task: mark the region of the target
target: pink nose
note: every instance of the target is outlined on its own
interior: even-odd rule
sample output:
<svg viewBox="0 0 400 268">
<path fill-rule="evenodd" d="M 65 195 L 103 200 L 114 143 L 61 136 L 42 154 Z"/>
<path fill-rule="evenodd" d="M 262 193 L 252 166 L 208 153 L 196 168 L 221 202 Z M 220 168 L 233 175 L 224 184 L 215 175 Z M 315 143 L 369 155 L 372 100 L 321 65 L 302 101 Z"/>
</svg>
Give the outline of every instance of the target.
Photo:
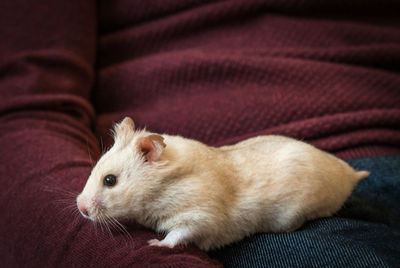
<svg viewBox="0 0 400 268">
<path fill-rule="evenodd" d="M 78 204 L 78 208 L 83 215 L 88 216 L 89 216 L 89 214 L 87 208 L 82 204 Z"/>
</svg>

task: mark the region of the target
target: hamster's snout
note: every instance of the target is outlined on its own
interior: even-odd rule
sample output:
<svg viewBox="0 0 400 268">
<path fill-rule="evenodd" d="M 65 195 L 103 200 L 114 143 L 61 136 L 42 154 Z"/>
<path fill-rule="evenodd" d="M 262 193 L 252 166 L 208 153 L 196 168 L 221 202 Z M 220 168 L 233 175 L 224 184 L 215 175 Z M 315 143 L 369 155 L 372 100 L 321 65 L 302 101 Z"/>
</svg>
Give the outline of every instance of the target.
<svg viewBox="0 0 400 268">
<path fill-rule="evenodd" d="M 78 204 L 78 208 L 81 213 L 84 216 L 88 217 L 89 215 L 86 207 L 82 204 Z"/>
<path fill-rule="evenodd" d="M 104 207 L 102 202 L 95 196 L 91 197 L 86 195 L 80 194 L 77 198 L 76 202 L 77 204 L 78 209 L 83 217 L 91 220 L 96 221 L 98 216 L 98 213 L 102 211 L 104 212 Z"/>
<path fill-rule="evenodd" d="M 87 204 L 87 199 L 80 195 L 77 199 L 77 205 L 78 209 L 84 218 L 89 218 L 89 212 Z"/>
</svg>

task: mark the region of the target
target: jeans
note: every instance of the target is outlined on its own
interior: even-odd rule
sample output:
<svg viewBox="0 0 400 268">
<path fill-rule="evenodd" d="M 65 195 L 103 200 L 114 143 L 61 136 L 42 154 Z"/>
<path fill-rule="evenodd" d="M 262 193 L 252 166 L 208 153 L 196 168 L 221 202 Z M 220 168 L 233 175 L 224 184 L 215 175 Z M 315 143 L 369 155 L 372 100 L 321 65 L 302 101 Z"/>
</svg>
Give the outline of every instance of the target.
<svg viewBox="0 0 400 268">
<path fill-rule="evenodd" d="M 341 210 L 332 217 L 310 221 L 297 231 L 290 233 L 260 233 L 233 244 L 220 249 L 208 252 L 211 257 L 217 259 L 227 267 L 400 267 L 400 155 L 377 157 L 347 160 L 347 162 L 358 170 L 367 170 L 371 172 L 370 176 L 360 182 Z"/>
</svg>

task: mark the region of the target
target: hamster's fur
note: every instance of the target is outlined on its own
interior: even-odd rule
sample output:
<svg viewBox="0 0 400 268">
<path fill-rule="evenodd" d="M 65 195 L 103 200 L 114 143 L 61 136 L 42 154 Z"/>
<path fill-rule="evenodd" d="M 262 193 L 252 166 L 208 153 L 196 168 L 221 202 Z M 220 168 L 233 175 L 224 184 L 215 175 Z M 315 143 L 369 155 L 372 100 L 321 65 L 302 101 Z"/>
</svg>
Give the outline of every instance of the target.
<svg viewBox="0 0 400 268">
<path fill-rule="evenodd" d="M 358 182 L 370 174 L 366 171 L 356 171 L 343 161 L 308 144 L 287 137 L 270 135 L 251 138 L 233 145 L 214 148 L 197 141 L 177 136 L 160 135 L 141 130 L 134 130 L 134 122 L 128 117 L 114 127 L 115 142 L 111 149 L 102 156 L 92 171 L 82 192 L 77 198 L 78 207 L 85 217 L 95 221 L 105 216 L 120 219 L 133 219 L 145 226 L 168 235 L 161 241 L 154 239 L 149 241 L 149 245 L 173 247 L 179 244 L 193 243 L 203 250 L 214 249 L 228 244 L 258 232 L 287 232 L 296 230 L 307 220 L 330 216 L 339 210 Z M 103 180 L 109 173 L 116 177 L 115 186 L 105 186 Z"/>
</svg>

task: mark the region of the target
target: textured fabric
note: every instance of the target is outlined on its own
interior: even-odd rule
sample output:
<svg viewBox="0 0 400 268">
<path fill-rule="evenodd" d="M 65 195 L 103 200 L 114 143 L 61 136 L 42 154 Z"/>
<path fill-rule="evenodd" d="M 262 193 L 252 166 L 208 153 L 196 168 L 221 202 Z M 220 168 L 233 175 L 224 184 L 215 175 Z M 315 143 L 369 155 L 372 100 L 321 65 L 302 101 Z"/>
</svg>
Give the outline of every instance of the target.
<svg viewBox="0 0 400 268">
<path fill-rule="evenodd" d="M 37 1 L 3 0 L 0 4 L 0 95 L 0 178 L 2 186 L 0 192 L 0 267 L 136 267 L 208 267 L 217 266 L 206 254 L 194 247 L 169 250 L 147 246 L 147 240 L 155 238 L 156 234 L 133 223 L 129 227 L 133 240 L 116 231 L 111 238 L 107 231 L 93 225 L 76 213 L 75 197 L 83 188 L 92 166 L 90 155 L 96 159 L 100 154 L 100 146 L 92 130 L 95 119 L 95 113 L 89 99 L 90 91 L 93 86 L 95 73 L 94 69 L 96 41 L 96 7 L 94 1 L 65 1 L 41 0 Z"/>
<path fill-rule="evenodd" d="M 354 158 L 384 154 L 400 153 L 400 77 L 398 73 L 400 58 L 400 19 L 396 10 L 400 10 L 400 1 L 360 0 L 341 1 L 293 0 L 255 1 L 251 0 L 233 1 L 183 1 L 179 0 L 157 1 L 114 1 L 102 0 L 100 4 L 99 30 L 100 34 L 98 59 L 99 79 L 93 102 L 98 113 L 98 131 L 107 145 L 111 142 L 108 129 L 114 121 L 119 120 L 122 113 L 132 116 L 139 127 L 147 126 L 151 130 L 183 135 L 214 145 L 229 144 L 258 134 L 284 134 L 309 141 L 344 158 Z"/>
<path fill-rule="evenodd" d="M 360 183 L 344 206 L 335 217 L 316 220 L 309 223 L 299 230 L 292 233 L 266 234 L 258 234 L 217 251 L 209 252 L 210 256 L 218 259 L 227 267 L 356 267 L 400 267 L 400 200 L 400 155 L 392 156 L 356 159 L 348 162 L 359 170 L 372 170 L 371 175 Z"/>
<path fill-rule="evenodd" d="M 111 143 L 109 132 L 112 123 L 128 115 L 133 117 L 137 126 L 198 139 L 212 145 L 228 144 L 259 134 L 279 133 L 303 139 L 345 158 L 400 153 L 400 81 L 398 63 L 400 59 L 399 2 L 395 0 L 382 2 L 377 0 L 323 1 L 310 0 L 240 1 L 159 0 L 149 1 L 130 0 L 100 1 L 1 0 L 0 5 L 0 176 L 2 185 L 0 193 L 0 263 L 5 267 L 115 266 L 206 267 L 217 265 L 203 252 L 193 246 L 164 249 L 148 247 L 146 240 L 161 236 L 134 223 L 127 225 L 133 240 L 116 231 L 112 236 L 72 212 L 76 209 L 74 199 L 85 183 L 93 163 Z"/>
</svg>

